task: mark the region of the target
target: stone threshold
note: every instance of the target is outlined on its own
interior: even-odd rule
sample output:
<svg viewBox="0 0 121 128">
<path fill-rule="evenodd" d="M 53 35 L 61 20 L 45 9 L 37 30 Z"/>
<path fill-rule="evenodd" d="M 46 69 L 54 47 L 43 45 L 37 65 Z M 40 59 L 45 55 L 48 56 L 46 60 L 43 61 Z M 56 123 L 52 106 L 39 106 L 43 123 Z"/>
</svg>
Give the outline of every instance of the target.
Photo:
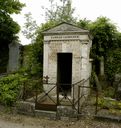
<svg viewBox="0 0 121 128">
<path fill-rule="evenodd" d="M 101 116 L 103 115 L 97 115 L 93 116 L 97 119 L 106 120 L 117 122 L 121 122 L 121 116 L 115 116 L 105 115 Z"/>
</svg>

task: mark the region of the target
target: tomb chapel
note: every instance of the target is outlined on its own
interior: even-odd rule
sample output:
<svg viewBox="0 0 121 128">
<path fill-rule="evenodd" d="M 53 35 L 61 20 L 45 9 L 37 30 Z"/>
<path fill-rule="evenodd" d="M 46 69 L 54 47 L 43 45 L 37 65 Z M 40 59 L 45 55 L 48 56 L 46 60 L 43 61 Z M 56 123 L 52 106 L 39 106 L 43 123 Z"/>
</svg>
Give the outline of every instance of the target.
<svg viewBox="0 0 121 128">
<path fill-rule="evenodd" d="M 52 89 L 56 82 L 57 86 L 54 91 L 53 89 L 52 95 L 56 94 L 57 89 L 60 96 L 64 91 L 64 95 L 72 95 L 72 93 L 76 93 L 77 91 L 75 87 L 75 92 L 73 92 L 73 88 L 72 85 L 82 80 L 87 80 L 87 82 L 85 82 L 85 86 L 89 86 L 89 78 L 91 74 L 91 68 L 90 49 L 92 45 L 92 39 L 90 34 L 88 30 L 85 30 L 78 27 L 74 25 L 64 22 L 63 22 L 52 28 L 43 32 L 44 36 L 44 57 L 43 63 L 44 61 L 43 68 L 43 78 L 46 78 L 45 82 L 43 85 L 45 91 L 48 91 Z"/>
</svg>

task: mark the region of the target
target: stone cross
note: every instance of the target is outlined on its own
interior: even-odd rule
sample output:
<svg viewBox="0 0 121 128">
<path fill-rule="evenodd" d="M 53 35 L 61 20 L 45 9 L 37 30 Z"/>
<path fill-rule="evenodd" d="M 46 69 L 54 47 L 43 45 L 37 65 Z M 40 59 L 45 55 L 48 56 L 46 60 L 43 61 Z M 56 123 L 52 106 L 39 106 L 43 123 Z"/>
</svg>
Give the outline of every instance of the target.
<svg viewBox="0 0 121 128">
<path fill-rule="evenodd" d="M 49 79 L 48 75 L 47 75 L 43 77 L 44 79 L 44 83 L 48 84 L 46 83 L 48 83 L 48 79 Z"/>
</svg>

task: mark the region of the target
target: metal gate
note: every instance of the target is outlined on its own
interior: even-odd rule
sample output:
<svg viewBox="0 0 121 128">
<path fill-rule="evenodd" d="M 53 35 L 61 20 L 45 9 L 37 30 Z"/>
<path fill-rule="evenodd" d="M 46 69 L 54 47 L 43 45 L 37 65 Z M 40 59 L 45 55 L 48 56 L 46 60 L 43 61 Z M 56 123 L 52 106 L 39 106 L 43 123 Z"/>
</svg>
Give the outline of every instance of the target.
<svg viewBox="0 0 121 128">
<path fill-rule="evenodd" d="M 43 110 L 48 111 L 57 111 L 57 106 L 68 106 L 77 111 L 78 114 L 95 114 L 97 111 L 97 103 L 98 91 L 94 88 L 89 86 L 85 86 L 85 83 L 90 81 L 89 78 L 86 80 L 80 80 L 79 82 L 72 84 L 71 85 L 71 93 L 69 96 L 59 85 L 59 83 L 45 83 L 48 85 L 53 85 L 53 87 L 48 91 L 47 92 L 43 90 L 42 94 L 38 89 L 34 90 L 34 94 L 36 94 L 31 98 L 33 98 L 33 102 L 35 102 L 35 109 Z M 52 95 L 52 91 L 55 90 L 56 90 L 56 94 L 54 95 Z M 59 90 L 59 89 L 61 89 L 61 95 Z M 23 99 L 29 101 L 28 100 L 27 98 L 25 99 L 25 98 Z M 65 86 L 69 84 L 64 84 Z"/>
</svg>

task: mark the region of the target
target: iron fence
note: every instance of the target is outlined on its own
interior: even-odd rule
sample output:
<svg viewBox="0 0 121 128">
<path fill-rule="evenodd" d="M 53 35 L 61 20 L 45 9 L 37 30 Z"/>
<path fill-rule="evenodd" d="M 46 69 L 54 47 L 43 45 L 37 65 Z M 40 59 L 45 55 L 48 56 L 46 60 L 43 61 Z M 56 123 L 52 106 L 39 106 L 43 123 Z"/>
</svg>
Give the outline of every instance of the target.
<svg viewBox="0 0 121 128">
<path fill-rule="evenodd" d="M 51 111 L 55 111 L 57 110 L 57 106 L 68 106 L 77 111 L 78 114 L 85 115 L 103 115 L 101 116 L 108 115 L 120 115 L 121 117 L 121 102 L 111 98 L 104 96 L 103 91 L 102 89 L 102 92 L 98 90 L 98 88 L 91 86 L 86 86 L 86 82 L 89 82 L 90 77 L 86 80 L 82 80 L 76 83 L 72 84 L 71 85 L 71 94 L 69 94 L 63 90 L 62 86 L 59 85 L 63 85 L 61 84 L 56 83 L 46 83 L 48 87 L 50 84 L 51 88 L 47 91 L 43 90 L 43 92 L 40 91 L 39 88 L 35 88 L 35 90 L 30 90 L 31 91 L 31 95 L 27 90 L 28 90 L 26 87 L 23 87 L 23 95 L 22 99 L 25 101 L 30 102 L 34 102 L 35 104 L 35 108 L 41 110 Z M 68 84 L 62 84 L 64 85 L 67 86 Z M 53 96 L 53 91 L 55 92 Z M 42 82 L 41 84 L 43 84 Z"/>
<path fill-rule="evenodd" d="M 29 102 L 34 102 L 35 104 L 35 108 L 37 109 L 51 111 L 55 111 L 57 110 L 57 106 L 61 105 L 62 106 L 69 106 L 76 110 L 79 114 L 84 114 L 89 113 L 88 111 L 92 112 L 91 108 L 93 108 L 93 114 L 97 114 L 98 108 L 98 93 L 97 89 L 90 86 L 85 86 L 86 82 L 89 82 L 90 77 L 86 80 L 80 80 L 80 81 L 70 85 L 71 87 L 71 93 L 69 94 L 62 88 L 62 84 L 63 86 L 67 86 L 69 84 L 50 83 L 46 83 L 48 87 L 49 86 L 51 85 L 51 88 L 47 91 L 43 90 L 43 92 L 42 92 L 37 88 L 34 89 L 36 90 L 31 90 L 31 91 L 32 94 L 30 98 L 29 93 L 25 90 L 27 90 L 26 87 L 23 87 L 23 95 L 22 99 Z M 55 91 L 54 95 L 53 96 L 52 92 Z M 88 100 L 92 99 L 91 100 L 91 101 Z M 93 102 L 92 100 L 93 98 Z"/>
</svg>

